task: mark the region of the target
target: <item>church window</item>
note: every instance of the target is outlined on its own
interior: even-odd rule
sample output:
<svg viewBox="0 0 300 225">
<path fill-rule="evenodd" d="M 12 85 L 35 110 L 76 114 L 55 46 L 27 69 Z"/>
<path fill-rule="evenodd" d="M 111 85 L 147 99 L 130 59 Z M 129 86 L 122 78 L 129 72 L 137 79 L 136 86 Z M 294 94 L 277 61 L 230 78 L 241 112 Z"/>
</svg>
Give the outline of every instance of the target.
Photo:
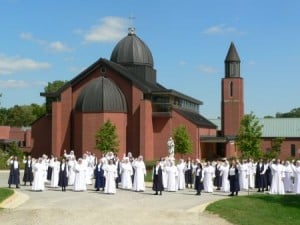
<svg viewBox="0 0 300 225">
<path fill-rule="evenodd" d="M 231 80 L 230 85 L 229 89 L 230 87 L 230 97 L 233 97 L 233 82 Z"/>
<path fill-rule="evenodd" d="M 295 144 L 291 144 L 291 157 L 295 157 L 296 155 L 296 148 Z"/>
</svg>

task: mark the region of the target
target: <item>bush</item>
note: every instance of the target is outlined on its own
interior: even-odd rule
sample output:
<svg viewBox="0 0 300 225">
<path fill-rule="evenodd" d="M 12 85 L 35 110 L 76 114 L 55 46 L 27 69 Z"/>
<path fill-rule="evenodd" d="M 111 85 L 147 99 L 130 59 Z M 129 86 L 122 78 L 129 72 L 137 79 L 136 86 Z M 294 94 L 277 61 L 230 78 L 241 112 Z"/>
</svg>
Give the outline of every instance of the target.
<svg viewBox="0 0 300 225">
<path fill-rule="evenodd" d="M 7 161 L 10 156 L 9 156 L 8 152 L 6 152 L 1 149 L 0 150 L 0 169 L 7 169 L 10 167 L 7 165 Z"/>
<path fill-rule="evenodd" d="M 23 159 L 24 154 L 20 148 L 18 147 L 16 143 L 12 143 L 7 146 L 6 146 L 5 150 L 1 149 L 0 150 L 0 169 L 9 169 L 9 165 L 7 165 L 7 160 L 8 160 L 10 156 L 17 156 L 20 164 L 20 168 L 24 168 Z"/>
<path fill-rule="evenodd" d="M 151 161 L 147 161 L 145 162 L 146 170 L 149 171 L 150 170 L 151 172 L 153 168 L 156 164 L 156 161 L 158 160 L 149 160 Z"/>
</svg>

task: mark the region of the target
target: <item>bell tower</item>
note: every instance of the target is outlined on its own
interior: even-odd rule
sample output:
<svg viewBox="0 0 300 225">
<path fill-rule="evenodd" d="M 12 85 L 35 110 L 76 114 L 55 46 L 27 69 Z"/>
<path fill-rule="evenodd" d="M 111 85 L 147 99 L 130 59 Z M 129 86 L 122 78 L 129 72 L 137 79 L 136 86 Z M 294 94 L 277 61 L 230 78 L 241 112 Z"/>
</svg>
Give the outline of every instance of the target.
<svg viewBox="0 0 300 225">
<path fill-rule="evenodd" d="M 225 61 L 225 76 L 222 80 L 222 86 L 221 107 L 222 113 L 221 117 L 222 123 L 222 135 L 225 137 L 233 137 L 237 135 L 239 130 L 241 120 L 244 115 L 244 110 L 243 79 L 240 75 L 240 59 L 234 44 L 235 43 L 231 42 Z"/>
</svg>

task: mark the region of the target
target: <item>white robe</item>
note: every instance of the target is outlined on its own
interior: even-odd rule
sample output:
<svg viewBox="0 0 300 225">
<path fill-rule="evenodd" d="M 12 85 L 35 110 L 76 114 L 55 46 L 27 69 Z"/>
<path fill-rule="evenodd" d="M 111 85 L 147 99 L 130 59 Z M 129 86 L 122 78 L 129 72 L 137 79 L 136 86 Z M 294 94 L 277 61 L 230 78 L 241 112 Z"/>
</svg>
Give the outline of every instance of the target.
<svg viewBox="0 0 300 225">
<path fill-rule="evenodd" d="M 181 163 L 177 165 L 178 177 L 177 181 L 178 185 L 178 190 L 184 190 L 185 188 L 185 163 Z"/>
<path fill-rule="evenodd" d="M 284 172 L 284 167 L 280 164 L 273 164 L 271 165 L 272 177 L 272 181 L 270 190 L 270 194 L 285 194 L 284 187 L 283 179 L 285 175 Z"/>
<path fill-rule="evenodd" d="M 295 194 L 300 194 L 300 166 L 296 166 L 292 165 L 292 169 L 294 173 L 294 186 L 293 190 Z"/>
<path fill-rule="evenodd" d="M 177 168 L 174 164 L 173 166 L 166 167 L 166 171 L 168 175 L 167 174 L 168 178 L 167 187 L 167 191 L 177 191 L 177 183 L 176 179 L 177 181 L 178 172 Z"/>
<path fill-rule="evenodd" d="M 86 184 L 92 184 L 92 180 L 90 174 L 90 168 L 88 166 L 88 158 L 83 158 L 82 160 L 82 164 L 85 168 L 85 175 L 84 175 L 86 180 Z"/>
<path fill-rule="evenodd" d="M 122 163 L 121 166 L 121 187 L 124 189 L 132 189 L 132 181 L 131 177 L 133 174 L 133 170 L 132 166 L 129 162 L 127 163 Z"/>
<path fill-rule="evenodd" d="M 35 191 L 43 191 L 45 187 L 44 185 L 45 181 L 45 168 L 44 164 L 40 163 L 36 163 L 33 165 L 33 169 L 34 179 L 32 185 L 32 190 Z"/>
<path fill-rule="evenodd" d="M 255 188 L 255 178 L 256 168 L 256 164 L 252 162 L 250 162 L 248 163 L 249 179 L 249 188 Z"/>
<path fill-rule="evenodd" d="M 246 163 L 242 164 L 240 164 L 238 168 L 239 172 L 239 179 L 240 189 L 243 190 L 248 190 L 249 187 L 248 186 L 249 182 L 248 181 L 249 171 L 248 164 Z"/>
<path fill-rule="evenodd" d="M 68 184 L 69 186 L 74 185 L 75 179 L 75 172 L 74 167 L 75 169 L 76 161 L 71 159 L 68 162 Z"/>
<path fill-rule="evenodd" d="M 168 184 L 168 175 L 166 169 L 167 166 L 168 168 L 169 164 L 167 161 L 163 161 L 160 163 L 162 168 L 162 174 L 163 186 L 166 190 L 168 185 L 167 182 Z"/>
<path fill-rule="evenodd" d="M 135 171 L 134 176 L 133 190 L 138 191 L 143 191 L 145 190 L 145 186 L 144 177 L 146 174 L 146 170 L 145 165 L 143 161 L 134 161 L 133 163 L 133 167 Z"/>
<path fill-rule="evenodd" d="M 52 169 L 52 173 L 50 185 L 52 187 L 58 187 L 59 175 L 60 166 L 60 162 L 58 161 L 53 161 L 50 165 L 50 166 Z"/>
<path fill-rule="evenodd" d="M 285 192 L 293 192 L 293 184 L 292 180 L 293 172 L 292 167 L 289 163 L 288 165 L 286 165 L 284 169 L 285 169 L 284 171 L 285 175 L 284 180 L 284 188 Z"/>
<path fill-rule="evenodd" d="M 204 176 L 203 181 L 204 192 L 212 193 L 213 191 L 213 179 L 215 176 L 215 168 L 212 166 L 206 166 L 205 168 L 204 166 L 203 172 Z"/>
<path fill-rule="evenodd" d="M 73 190 L 76 191 L 85 191 L 87 190 L 86 183 L 86 167 L 82 164 L 76 164 L 74 168 L 75 174 L 75 178 Z"/>
<path fill-rule="evenodd" d="M 230 190 L 230 184 L 228 178 L 229 169 L 229 165 L 222 165 L 220 171 L 221 169 L 222 182 L 221 191 L 225 192 L 229 192 Z"/>
<path fill-rule="evenodd" d="M 115 180 L 118 175 L 117 172 L 117 167 L 113 164 L 109 165 L 106 165 L 104 169 L 105 184 L 104 193 L 112 194 L 116 193 L 116 182 Z"/>
</svg>

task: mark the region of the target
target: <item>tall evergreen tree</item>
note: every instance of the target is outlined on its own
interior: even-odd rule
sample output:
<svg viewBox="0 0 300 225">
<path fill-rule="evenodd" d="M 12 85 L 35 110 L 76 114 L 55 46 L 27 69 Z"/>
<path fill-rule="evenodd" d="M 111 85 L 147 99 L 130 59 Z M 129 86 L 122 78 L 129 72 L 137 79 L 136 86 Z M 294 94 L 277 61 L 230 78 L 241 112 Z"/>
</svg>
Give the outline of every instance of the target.
<svg viewBox="0 0 300 225">
<path fill-rule="evenodd" d="M 102 152 L 103 153 L 112 152 L 117 153 L 119 150 L 119 142 L 116 130 L 116 126 L 109 120 L 108 119 L 103 125 L 97 132 L 95 138 L 96 136 L 96 148 Z"/>
<path fill-rule="evenodd" d="M 239 131 L 236 142 L 238 147 L 242 154 L 242 157 L 247 158 L 257 158 L 261 156 L 261 144 L 262 130 L 263 126 L 259 124 L 259 121 L 252 112 L 249 114 L 244 116 L 241 121 Z"/>
</svg>

